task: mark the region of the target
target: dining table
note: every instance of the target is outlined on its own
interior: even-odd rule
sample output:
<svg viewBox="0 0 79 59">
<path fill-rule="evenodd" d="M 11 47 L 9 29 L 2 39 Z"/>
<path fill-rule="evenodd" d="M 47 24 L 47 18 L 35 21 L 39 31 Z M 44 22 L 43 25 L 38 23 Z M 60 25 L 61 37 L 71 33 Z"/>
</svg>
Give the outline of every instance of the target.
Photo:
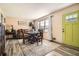
<svg viewBox="0 0 79 59">
<path fill-rule="evenodd" d="M 37 40 L 36 36 L 40 33 L 36 31 L 32 31 L 34 32 L 28 32 L 27 34 L 29 35 L 28 40 L 28 42 L 29 40 L 32 45 L 35 41 L 36 43 L 36 38 Z"/>
</svg>

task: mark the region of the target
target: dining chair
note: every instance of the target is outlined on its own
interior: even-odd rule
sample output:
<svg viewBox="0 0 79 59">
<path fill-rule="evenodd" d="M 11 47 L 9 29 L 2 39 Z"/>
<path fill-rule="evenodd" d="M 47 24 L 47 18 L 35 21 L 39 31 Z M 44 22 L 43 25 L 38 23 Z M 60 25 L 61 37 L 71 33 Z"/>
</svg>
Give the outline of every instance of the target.
<svg viewBox="0 0 79 59">
<path fill-rule="evenodd" d="M 26 29 L 27 30 L 23 30 L 22 34 L 23 32 L 23 44 L 27 43 L 25 42 L 28 41 L 29 35 L 27 34 L 28 30 Z"/>
<path fill-rule="evenodd" d="M 36 40 L 37 42 L 37 46 L 40 41 L 42 45 L 43 43 L 43 30 L 42 29 L 38 29 L 38 32 Z"/>
</svg>

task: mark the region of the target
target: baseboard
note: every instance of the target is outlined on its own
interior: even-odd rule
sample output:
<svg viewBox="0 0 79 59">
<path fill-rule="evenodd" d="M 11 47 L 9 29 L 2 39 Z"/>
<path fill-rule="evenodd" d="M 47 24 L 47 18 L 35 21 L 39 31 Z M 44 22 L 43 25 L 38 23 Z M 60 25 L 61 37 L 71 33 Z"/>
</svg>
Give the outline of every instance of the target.
<svg viewBox="0 0 79 59">
<path fill-rule="evenodd" d="M 56 41 L 52 41 L 58 44 L 62 45 L 69 48 L 79 51 L 79 47 L 74 47 L 76 46 L 69 45 L 62 43 Z"/>
</svg>

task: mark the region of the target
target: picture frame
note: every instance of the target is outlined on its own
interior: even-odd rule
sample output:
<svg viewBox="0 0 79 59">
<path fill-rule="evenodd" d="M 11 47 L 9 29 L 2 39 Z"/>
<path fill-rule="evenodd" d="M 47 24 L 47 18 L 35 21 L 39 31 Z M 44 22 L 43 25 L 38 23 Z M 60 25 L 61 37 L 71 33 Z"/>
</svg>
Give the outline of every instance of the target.
<svg viewBox="0 0 79 59">
<path fill-rule="evenodd" d="M 25 21 L 18 21 L 18 25 L 23 25 L 23 26 L 27 25 L 27 22 Z"/>
</svg>

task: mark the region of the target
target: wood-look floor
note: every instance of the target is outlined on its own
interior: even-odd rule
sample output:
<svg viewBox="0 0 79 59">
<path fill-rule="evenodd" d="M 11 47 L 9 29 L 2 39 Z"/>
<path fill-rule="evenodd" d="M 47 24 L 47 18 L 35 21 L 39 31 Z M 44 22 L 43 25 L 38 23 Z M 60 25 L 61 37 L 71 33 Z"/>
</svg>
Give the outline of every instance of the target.
<svg viewBox="0 0 79 59">
<path fill-rule="evenodd" d="M 7 40 L 6 45 L 6 50 L 7 56 L 63 56 L 61 55 L 66 56 L 73 56 L 77 55 L 78 56 L 79 55 L 79 51 L 74 50 L 60 45 L 49 41 L 47 40 L 43 40 L 43 44 L 41 46 L 41 42 L 37 47 L 37 43 L 31 44 L 30 45 L 27 41 L 26 44 L 24 44 L 22 43 L 22 39 L 17 39 L 19 40 L 15 39 L 17 40 L 13 39 L 15 40 Z"/>
</svg>

